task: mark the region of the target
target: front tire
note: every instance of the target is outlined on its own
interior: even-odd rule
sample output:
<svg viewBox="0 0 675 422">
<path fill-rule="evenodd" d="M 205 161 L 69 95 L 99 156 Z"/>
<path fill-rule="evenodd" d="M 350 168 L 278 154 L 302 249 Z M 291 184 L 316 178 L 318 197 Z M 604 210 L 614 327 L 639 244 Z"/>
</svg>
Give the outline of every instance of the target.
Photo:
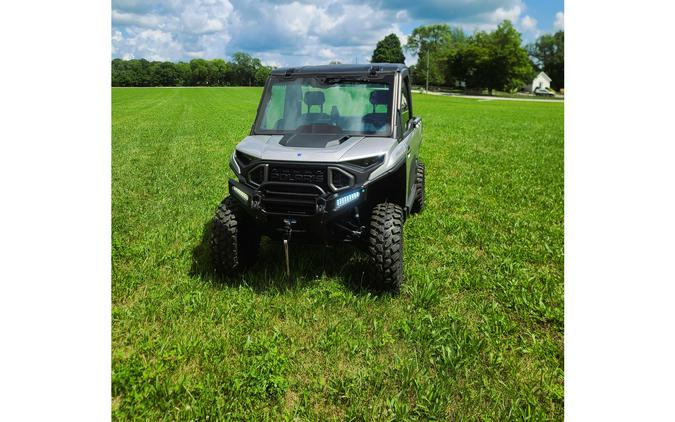
<svg viewBox="0 0 675 422">
<path fill-rule="evenodd" d="M 377 289 L 396 291 L 400 289 L 403 279 L 403 235 L 404 213 L 403 209 L 397 205 L 390 203 L 382 203 L 375 206 L 372 211 L 367 241 L 367 250 L 370 260 L 369 273 L 371 281 Z"/>
<path fill-rule="evenodd" d="M 222 275 L 235 275 L 256 261 L 260 241 L 260 236 L 251 219 L 244 212 L 238 202 L 231 197 L 227 197 L 219 206 L 214 217 L 210 243 L 213 261 L 216 272 Z"/>
</svg>

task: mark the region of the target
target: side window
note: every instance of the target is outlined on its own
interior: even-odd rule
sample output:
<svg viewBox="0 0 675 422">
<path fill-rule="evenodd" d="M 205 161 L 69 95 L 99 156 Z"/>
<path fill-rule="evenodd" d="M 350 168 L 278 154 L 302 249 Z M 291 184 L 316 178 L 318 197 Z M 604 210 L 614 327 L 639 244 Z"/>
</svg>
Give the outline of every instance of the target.
<svg viewBox="0 0 675 422">
<path fill-rule="evenodd" d="M 401 86 L 402 93 L 401 98 L 401 117 L 404 130 L 407 130 L 409 121 L 411 119 L 410 100 L 409 81 L 409 77 L 405 76 L 403 80 L 403 84 Z"/>
</svg>

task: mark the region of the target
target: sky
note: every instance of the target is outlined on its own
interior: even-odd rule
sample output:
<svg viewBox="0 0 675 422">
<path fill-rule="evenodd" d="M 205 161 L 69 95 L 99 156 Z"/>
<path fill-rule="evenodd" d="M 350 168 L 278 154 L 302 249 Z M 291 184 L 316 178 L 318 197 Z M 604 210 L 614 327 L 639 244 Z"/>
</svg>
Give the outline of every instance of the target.
<svg viewBox="0 0 675 422">
<path fill-rule="evenodd" d="M 469 34 L 477 30 L 493 30 L 503 19 L 509 19 L 522 34 L 524 43 L 533 42 L 539 35 L 563 29 L 564 13 L 563 0 L 296 0 L 112 0 L 112 58 L 141 59 L 166 61 L 188 61 L 194 58 L 229 58 L 234 52 L 243 51 L 261 59 L 264 64 L 272 66 L 296 66 L 314 64 L 326 64 L 332 61 L 347 63 L 364 63 L 369 61 L 377 41 L 391 33 L 396 33 L 404 44 L 412 30 L 419 25 L 442 23 L 460 27 Z M 406 64 L 412 65 L 417 59 L 406 52 Z"/>
</svg>

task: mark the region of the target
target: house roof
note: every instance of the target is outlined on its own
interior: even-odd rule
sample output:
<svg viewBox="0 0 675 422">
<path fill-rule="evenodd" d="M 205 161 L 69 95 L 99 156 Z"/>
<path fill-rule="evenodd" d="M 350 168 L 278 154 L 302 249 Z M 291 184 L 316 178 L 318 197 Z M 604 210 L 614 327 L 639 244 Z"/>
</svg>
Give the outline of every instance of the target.
<svg viewBox="0 0 675 422">
<path fill-rule="evenodd" d="M 551 82 L 552 80 L 545 72 L 541 71 L 534 79 L 536 79 L 542 76 L 548 80 L 548 82 Z"/>
</svg>

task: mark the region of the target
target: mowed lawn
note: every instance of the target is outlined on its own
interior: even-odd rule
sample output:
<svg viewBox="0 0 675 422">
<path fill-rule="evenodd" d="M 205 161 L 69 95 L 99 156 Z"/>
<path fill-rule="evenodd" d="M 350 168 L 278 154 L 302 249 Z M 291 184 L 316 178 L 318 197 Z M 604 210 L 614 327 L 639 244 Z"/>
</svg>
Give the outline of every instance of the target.
<svg viewBox="0 0 675 422">
<path fill-rule="evenodd" d="M 249 133 L 262 89 L 258 88 L 112 89 L 112 418 L 149 420 L 290 419 L 390 420 L 395 419 L 486 420 L 563 419 L 563 378 L 563 104 L 463 99 L 415 94 L 413 110 L 425 120 L 421 156 L 427 168 L 427 208 L 422 214 L 409 218 L 405 225 L 405 282 L 401 293 L 395 296 L 371 291 L 364 276 L 365 256 L 349 247 L 320 248 L 291 245 L 291 278 L 286 278 L 281 246 L 264 241 L 259 266 L 234 280 L 213 279 L 207 243 L 209 222 L 216 207 L 227 193 L 228 161 L 237 142 Z"/>
</svg>

